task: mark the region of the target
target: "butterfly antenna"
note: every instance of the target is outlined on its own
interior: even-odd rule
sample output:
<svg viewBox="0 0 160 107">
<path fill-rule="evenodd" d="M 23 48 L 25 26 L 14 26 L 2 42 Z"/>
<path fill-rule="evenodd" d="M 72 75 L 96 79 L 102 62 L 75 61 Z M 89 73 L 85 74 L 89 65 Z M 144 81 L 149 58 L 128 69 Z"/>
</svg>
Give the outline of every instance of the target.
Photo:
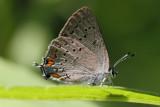
<svg viewBox="0 0 160 107">
<path fill-rule="evenodd" d="M 113 77 L 115 77 L 118 73 L 115 69 L 118 64 L 130 58 L 135 56 L 135 54 L 129 52 L 123 56 L 114 63 L 114 64 L 110 69 Z"/>
</svg>

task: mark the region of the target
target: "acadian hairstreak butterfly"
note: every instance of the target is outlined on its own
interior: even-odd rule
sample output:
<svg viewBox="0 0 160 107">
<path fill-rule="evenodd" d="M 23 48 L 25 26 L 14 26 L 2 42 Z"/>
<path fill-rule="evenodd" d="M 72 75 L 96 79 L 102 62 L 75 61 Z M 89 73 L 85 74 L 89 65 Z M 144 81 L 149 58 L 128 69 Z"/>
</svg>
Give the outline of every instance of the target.
<svg viewBox="0 0 160 107">
<path fill-rule="evenodd" d="M 121 62 L 134 55 L 129 53 L 128 53 L 121 58 L 111 67 L 109 65 L 109 59 L 107 51 L 101 34 L 95 17 L 92 15 L 91 10 L 87 7 L 82 7 L 74 13 L 72 15 L 68 20 L 61 31 L 60 32 L 58 37 L 51 41 L 50 45 L 48 46 L 48 50 L 41 64 L 34 63 L 36 64 L 34 65 L 38 67 L 42 70 L 43 76 L 47 79 L 51 79 L 64 82 L 65 83 L 87 83 L 93 85 L 107 84 L 111 83 L 111 79 L 117 75 L 117 73 L 115 70 L 116 65 Z"/>
</svg>

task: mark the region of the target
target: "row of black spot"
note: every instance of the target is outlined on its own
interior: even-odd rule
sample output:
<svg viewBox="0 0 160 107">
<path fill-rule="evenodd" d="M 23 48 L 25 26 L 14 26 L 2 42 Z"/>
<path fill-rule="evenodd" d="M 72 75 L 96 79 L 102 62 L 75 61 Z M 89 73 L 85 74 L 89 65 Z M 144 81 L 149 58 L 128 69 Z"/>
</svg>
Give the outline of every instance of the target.
<svg viewBox="0 0 160 107">
<path fill-rule="evenodd" d="M 67 52 L 68 54 L 69 51 L 67 49 L 66 53 L 63 54 L 65 57 Z M 78 51 L 81 51 L 82 49 L 83 48 L 79 48 Z M 71 50 L 74 52 L 77 50 L 75 49 Z"/>
<path fill-rule="evenodd" d="M 84 29 L 86 33 L 88 30 L 89 29 L 90 31 L 91 28 L 95 29 L 95 27 L 93 25 L 92 27 L 88 27 L 88 29 L 86 28 Z M 74 30 L 73 30 L 70 32 L 71 36 L 74 32 Z M 77 25 L 74 27 L 77 28 L 79 26 Z"/>
</svg>

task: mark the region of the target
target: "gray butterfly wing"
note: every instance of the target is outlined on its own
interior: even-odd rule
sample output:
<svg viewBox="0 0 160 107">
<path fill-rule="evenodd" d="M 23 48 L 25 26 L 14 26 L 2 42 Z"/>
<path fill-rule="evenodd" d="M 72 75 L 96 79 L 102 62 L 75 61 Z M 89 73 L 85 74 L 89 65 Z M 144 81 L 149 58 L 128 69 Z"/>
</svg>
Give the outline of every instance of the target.
<svg viewBox="0 0 160 107">
<path fill-rule="evenodd" d="M 100 33 L 98 25 L 97 25 L 95 17 L 93 16 L 91 12 L 87 7 L 84 7 L 78 10 L 74 13 L 73 14 L 68 20 L 63 28 L 60 32 L 59 36 L 61 36 L 70 37 L 75 39 L 79 41 L 88 48 L 89 48 L 89 50 L 95 53 L 97 52 L 97 46 L 101 41 L 102 43 L 102 38 Z"/>
<path fill-rule="evenodd" d="M 97 63 L 98 63 L 96 55 L 91 51 L 83 45 L 80 42 L 69 37 L 59 37 L 52 41 L 50 48 L 58 50 L 56 51 L 57 59 L 56 57 L 56 62 L 62 62 L 64 68 L 64 72 L 58 72 L 58 74 L 62 76 L 67 74 L 68 76 L 69 74 L 70 78 L 66 78 L 65 81 L 75 82 L 82 81 L 87 81 L 90 77 L 92 74 L 92 73 L 96 72 L 97 68 Z M 88 63 L 89 62 L 91 63 Z"/>
<path fill-rule="evenodd" d="M 97 23 L 96 19 L 92 14 L 91 10 L 87 7 L 82 7 L 82 8 L 78 10 L 74 13 L 73 14 L 68 20 L 63 28 L 60 32 L 59 36 L 61 36 L 70 37 L 75 39 L 81 43 L 98 56 L 100 66 L 102 66 L 101 69 L 103 69 L 108 70 L 109 66 L 109 60 L 108 53 L 105 46 L 102 36 L 100 32 L 99 27 Z"/>
<path fill-rule="evenodd" d="M 59 33 L 59 37 L 52 41 L 49 48 L 53 48 L 58 50 L 57 54 L 56 54 L 58 58 L 64 59 L 63 67 L 65 68 L 64 72 L 59 72 L 59 75 L 66 75 L 64 74 L 70 75 L 70 78 L 67 78 L 66 81 L 72 81 L 70 82 L 81 81 L 86 81 L 91 78 L 92 78 L 92 76 L 98 72 L 108 72 L 109 64 L 109 60 L 107 51 L 98 26 L 95 18 L 87 7 L 83 7 L 74 13 L 73 14 L 68 20 L 63 28 Z"/>
</svg>

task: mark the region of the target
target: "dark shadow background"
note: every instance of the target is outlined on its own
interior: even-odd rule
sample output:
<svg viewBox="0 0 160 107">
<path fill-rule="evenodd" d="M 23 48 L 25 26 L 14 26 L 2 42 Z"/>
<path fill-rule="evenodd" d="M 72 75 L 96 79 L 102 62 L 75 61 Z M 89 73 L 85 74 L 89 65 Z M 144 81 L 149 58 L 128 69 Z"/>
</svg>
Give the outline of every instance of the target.
<svg viewBox="0 0 160 107">
<path fill-rule="evenodd" d="M 120 57 L 127 52 L 134 52 L 137 56 L 118 66 L 119 73 L 118 77 L 114 81 L 114 85 L 126 87 L 144 91 L 151 93 L 160 94 L 160 65 L 159 67 L 160 59 L 160 0 L 91 0 L 1 0 L 0 3 L 0 73 L 1 71 L 0 80 L 0 85 L 10 86 L 11 85 L 43 85 L 41 86 L 49 85 L 53 85 L 53 83 L 46 81 L 41 78 L 40 74 L 37 69 L 36 69 L 31 66 L 33 61 L 41 62 L 41 58 L 44 54 L 46 50 L 48 45 L 52 39 L 56 37 L 67 19 L 72 13 L 78 9 L 83 6 L 87 6 L 91 8 L 93 12 L 96 17 L 100 27 L 107 46 L 108 51 L 111 63 L 112 64 Z M 108 105 L 110 107 L 114 107 L 118 106 L 125 107 L 144 107 L 147 105 L 138 104 L 118 103 L 96 102 L 88 102 L 86 105 L 86 102 L 71 102 L 67 103 L 63 103 L 67 106 L 78 106 L 82 105 L 87 107 L 91 106 L 100 107 L 104 107 Z M 14 101 L 11 101 L 9 106 L 10 99 L 9 101 L 4 101 L 2 100 L 0 105 L 10 107 L 14 105 Z M 43 104 L 33 102 L 22 102 L 27 106 L 38 106 Z M 60 102 L 54 102 L 53 105 L 61 106 Z M 22 101 L 16 101 L 21 105 Z M 53 104 L 46 103 L 50 106 Z M 16 107 L 19 105 L 15 105 Z"/>
</svg>

